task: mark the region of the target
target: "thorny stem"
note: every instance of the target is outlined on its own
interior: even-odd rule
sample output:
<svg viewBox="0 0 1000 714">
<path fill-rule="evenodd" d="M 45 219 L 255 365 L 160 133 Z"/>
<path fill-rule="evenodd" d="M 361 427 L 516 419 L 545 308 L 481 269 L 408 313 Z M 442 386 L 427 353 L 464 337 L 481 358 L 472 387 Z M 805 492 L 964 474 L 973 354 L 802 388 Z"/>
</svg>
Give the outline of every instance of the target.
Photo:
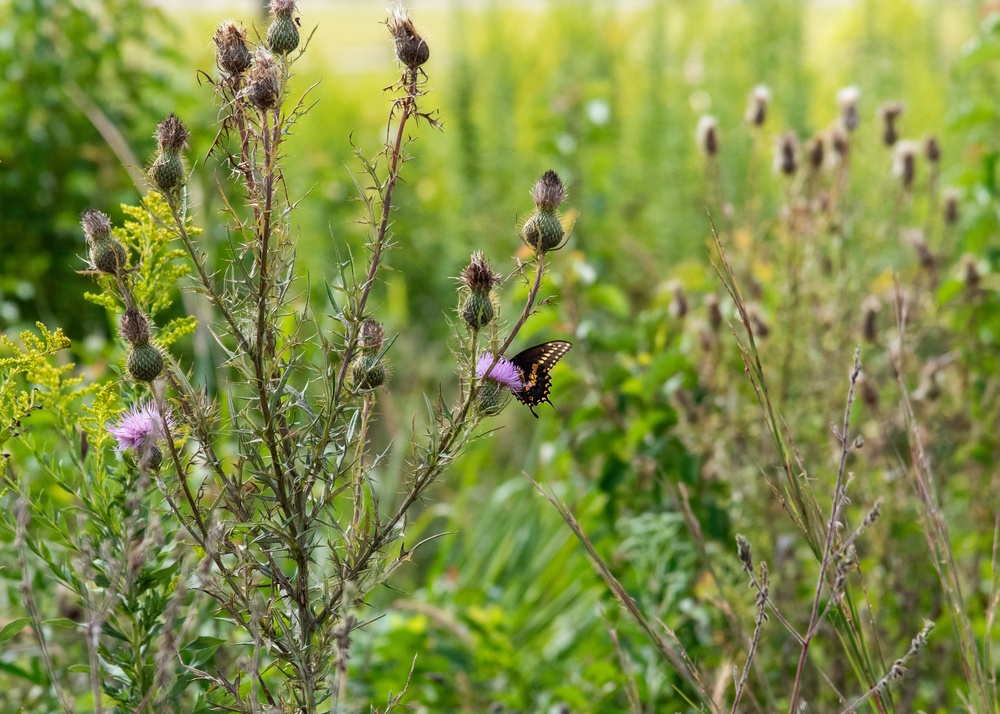
<svg viewBox="0 0 1000 714">
<path fill-rule="evenodd" d="M 819 607 L 828 568 L 831 564 L 840 510 L 845 500 L 845 490 L 844 485 L 847 461 L 852 449 L 850 437 L 850 420 L 855 393 L 855 387 L 861 372 L 860 352 L 856 348 L 854 356 L 854 364 L 850 374 L 850 382 L 842 427 L 838 436 L 842 447 L 824 549 L 814 594 L 811 614 L 799 657 L 789 708 L 790 714 L 795 714 L 797 710 L 802 678 L 810 644 L 820 625 Z"/>
</svg>

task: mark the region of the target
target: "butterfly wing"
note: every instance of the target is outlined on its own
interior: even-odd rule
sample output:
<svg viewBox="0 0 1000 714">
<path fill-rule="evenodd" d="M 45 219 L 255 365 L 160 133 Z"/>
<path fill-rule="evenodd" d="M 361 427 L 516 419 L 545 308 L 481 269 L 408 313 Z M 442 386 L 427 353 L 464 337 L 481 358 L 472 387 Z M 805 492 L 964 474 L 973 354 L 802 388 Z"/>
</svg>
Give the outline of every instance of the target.
<svg viewBox="0 0 1000 714">
<path fill-rule="evenodd" d="M 512 363 L 521 371 L 525 383 L 521 390 L 513 392 L 516 399 L 529 407 L 534 415 L 538 416 L 534 411 L 534 406 L 544 402 L 551 403 L 548 397 L 551 386 L 550 370 L 572 347 L 571 343 L 564 341 L 552 341 L 528 348 L 511 359 Z"/>
</svg>

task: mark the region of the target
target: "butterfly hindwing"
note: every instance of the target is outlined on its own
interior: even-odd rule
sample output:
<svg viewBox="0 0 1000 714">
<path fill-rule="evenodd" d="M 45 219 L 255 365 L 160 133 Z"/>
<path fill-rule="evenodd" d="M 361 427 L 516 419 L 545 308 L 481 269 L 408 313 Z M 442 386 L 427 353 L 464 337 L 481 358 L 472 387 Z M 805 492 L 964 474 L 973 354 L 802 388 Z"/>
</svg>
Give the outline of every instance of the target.
<svg viewBox="0 0 1000 714">
<path fill-rule="evenodd" d="M 571 343 L 564 341 L 551 341 L 528 348 L 513 357 L 511 361 L 522 373 L 524 385 L 521 390 L 513 392 L 514 396 L 523 404 L 527 405 L 536 417 L 533 407 L 544 402 L 551 403 L 548 397 L 551 386 L 550 370 L 572 347 Z"/>
</svg>

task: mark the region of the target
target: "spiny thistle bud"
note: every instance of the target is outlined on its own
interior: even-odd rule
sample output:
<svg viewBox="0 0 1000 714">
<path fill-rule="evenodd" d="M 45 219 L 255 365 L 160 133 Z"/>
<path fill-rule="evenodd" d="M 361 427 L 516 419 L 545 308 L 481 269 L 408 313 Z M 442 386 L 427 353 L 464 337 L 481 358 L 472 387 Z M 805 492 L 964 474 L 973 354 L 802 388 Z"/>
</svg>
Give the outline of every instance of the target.
<svg viewBox="0 0 1000 714">
<path fill-rule="evenodd" d="M 944 192 L 944 208 L 943 210 L 945 223 L 948 225 L 953 225 L 957 224 L 960 215 L 959 210 L 959 194 L 956 189 L 950 188 Z"/>
<path fill-rule="evenodd" d="M 412 72 L 428 61 L 430 55 L 429 46 L 423 38 L 416 30 L 405 9 L 397 5 L 390 10 L 391 14 L 387 21 L 387 25 L 394 39 L 395 52 L 398 60 Z"/>
<path fill-rule="evenodd" d="M 708 115 L 703 115 L 699 120 L 696 131 L 696 139 L 699 149 L 707 156 L 712 157 L 716 156 L 719 150 L 719 146 L 718 123 L 715 117 Z"/>
<path fill-rule="evenodd" d="M 706 309 L 709 323 L 713 331 L 717 333 L 721 328 L 723 321 L 723 317 L 718 297 L 713 293 L 709 293 L 705 299 Z"/>
<path fill-rule="evenodd" d="M 279 94 L 278 66 L 272 54 L 263 48 L 258 48 L 254 55 L 252 64 L 247 75 L 244 96 L 251 105 L 263 112 L 272 109 L 278 104 Z"/>
<path fill-rule="evenodd" d="M 272 16 L 272 21 L 268 28 L 266 36 L 266 42 L 269 48 L 277 54 L 287 54 L 293 51 L 298 47 L 300 39 L 299 32 L 293 14 L 296 8 L 296 0 L 272 0 L 271 4 Z"/>
<path fill-rule="evenodd" d="M 361 352 L 370 355 L 376 355 L 381 350 L 384 338 L 384 330 L 380 324 L 375 320 L 371 318 L 366 318 L 362 321 L 358 341 L 358 347 Z"/>
<path fill-rule="evenodd" d="M 750 93 L 748 99 L 748 104 L 745 116 L 745 121 L 752 126 L 759 127 L 763 125 L 766 121 L 768 105 L 771 98 L 771 92 L 767 86 L 762 84 L 756 86 Z"/>
<path fill-rule="evenodd" d="M 794 175 L 798 168 L 799 141 L 797 135 L 793 132 L 785 132 L 779 138 L 775 147 L 774 166 L 775 172 L 779 172 L 789 176 Z"/>
<path fill-rule="evenodd" d="M 841 111 L 841 123 L 844 129 L 848 132 L 853 132 L 859 125 L 859 120 L 858 103 L 860 96 L 860 90 L 854 85 L 840 89 L 837 94 L 837 102 Z"/>
<path fill-rule="evenodd" d="M 103 273 L 116 275 L 127 265 L 127 252 L 123 245 L 111 234 L 111 223 L 108 216 L 99 211 L 90 210 L 82 214 L 82 223 L 88 244 L 90 261 L 94 268 Z"/>
<path fill-rule="evenodd" d="M 938 164 L 941 158 L 941 150 L 939 142 L 936 137 L 930 136 L 925 141 L 924 148 L 924 152 L 927 159 L 932 165 Z"/>
<path fill-rule="evenodd" d="M 527 220 L 522 229 L 522 240 L 538 254 L 561 248 L 564 241 L 565 231 L 556 210 L 565 198 L 566 192 L 563 183 L 554 171 L 548 170 L 537 182 L 532 193 L 537 209 Z"/>
<path fill-rule="evenodd" d="M 382 360 L 375 354 L 367 354 L 361 353 L 354 361 L 352 365 L 352 375 L 353 381 L 357 388 L 365 390 L 371 390 L 382 386 L 386 377 L 386 370 Z"/>
<path fill-rule="evenodd" d="M 486 416 L 491 416 L 500 412 L 504 403 L 505 394 L 503 385 L 498 382 L 491 380 L 482 380 L 477 396 L 477 405 L 479 412 Z"/>
<path fill-rule="evenodd" d="M 151 382 L 162 373 L 164 366 L 164 360 L 158 348 L 148 343 L 134 345 L 128 354 L 126 362 L 126 372 L 131 379 L 142 382 Z"/>
<path fill-rule="evenodd" d="M 186 172 L 180 151 L 187 147 L 187 143 L 190 133 L 181 121 L 176 115 L 172 114 L 158 124 L 155 136 L 159 147 L 159 152 L 149 170 L 149 176 L 153 184 L 162 191 L 168 192 L 183 185 L 186 179 Z"/>
<path fill-rule="evenodd" d="M 492 287 L 500 281 L 499 276 L 494 273 L 481 252 L 473 254 L 470 264 L 465 269 L 459 279 L 469 291 L 462 302 L 460 309 L 460 313 L 463 320 L 471 329 L 477 330 L 491 323 L 495 317 L 496 312 L 491 294 Z"/>
<path fill-rule="evenodd" d="M 874 342 L 878 335 L 878 314 L 881 309 L 881 304 L 877 297 L 872 295 L 866 298 L 862 305 L 862 335 L 865 340 L 869 342 Z"/>
<path fill-rule="evenodd" d="M 669 309 L 670 314 L 677 319 L 682 319 L 688 314 L 688 301 L 682 286 L 678 281 L 673 281 L 670 287 L 673 294 Z"/>
<path fill-rule="evenodd" d="M 893 152 L 892 175 L 900 181 L 905 190 L 911 188 L 915 178 L 916 172 L 916 159 L 918 151 L 917 145 L 913 141 L 906 140 L 896 143 Z"/>
<path fill-rule="evenodd" d="M 149 323 L 147 317 L 134 307 L 128 307 L 120 319 L 119 328 L 119 333 L 121 337 L 132 345 L 136 346 L 146 344 L 150 340 Z"/>
<path fill-rule="evenodd" d="M 817 172 L 821 170 L 824 164 L 825 152 L 824 137 L 818 136 L 809 140 L 806 147 L 806 153 L 808 160 L 809 166 L 812 171 Z"/>
<path fill-rule="evenodd" d="M 216 57 L 219 68 L 231 76 L 239 76 L 251 66 L 252 56 L 246 44 L 246 29 L 234 21 L 225 21 L 217 28 L 213 36 L 213 41 L 216 48 Z"/>
<path fill-rule="evenodd" d="M 976 259 L 973 255 L 968 254 L 962 257 L 962 275 L 966 290 L 971 293 L 977 293 L 979 289 L 981 281 L 981 276 Z"/>
<path fill-rule="evenodd" d="M 899 117 L 903 112 L 904 108 L 900 102 L 888 102 L 880 106 L 879 111 L 879 116 L 882 122 L 883 128 L 882 138 L 885 145 L 891 147 L 896 143 L 899 137 L 896 122 Z"/>
</svg>

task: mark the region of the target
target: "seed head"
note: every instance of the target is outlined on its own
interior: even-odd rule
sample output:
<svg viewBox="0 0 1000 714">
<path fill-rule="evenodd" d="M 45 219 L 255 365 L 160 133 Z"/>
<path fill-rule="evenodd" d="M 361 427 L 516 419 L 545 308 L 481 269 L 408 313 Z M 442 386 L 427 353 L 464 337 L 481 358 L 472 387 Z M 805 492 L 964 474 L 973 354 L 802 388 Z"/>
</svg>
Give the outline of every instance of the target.
<svg viewBox="0 0 1000 714">
<path fill-rule="evenodd" d="M 853 85 L 841 89 L 837 94 L 837 102 L 841 111 L 841 122 L 843 129 L 848 132 L 852 132 L 859 126 L 859 120 L 858 103 L 860 96 L 860 91 L 858 87 Z"/>
<path fill-rule="evenodd" d="M 947 225 L 955 225 L 958 221 L 960 216 L 959 207 L 959 194 L 957 190 L 953 188 L 949 188 L 944 193 L 944 219 Z"/>
<path fill-rule="evenodd" d="M 133 345 L 139 345 L 147 343 L 150 337 L 148 318 L 134 307 L 128 307 L 120 319 L 119 328 L 119 333 L 122 338 Z"/>
<path fill-rule="evenodd" d="M 812 171 L 817 172 L 821 170 L 824 164 L 825 150 L 824 138 L 821 136 L 816 136 L 809 140 L 806 147 L 806 153 L 808 160 L 809 166 Z"/>
<path fill-rule="evenodd" d="M 216 57 L 218 66 L 225 72 L 232 76 L 239 76 L 251 66 L 252 56 L 246 44 L 246 29 L 234 21 L 225 21 L 215 31 L 213 39 L 216 49 Z"/>
<path fill-rule="evenodd" d="M 925 140 L 924 149 L 925 156 L 932 165 L 937 165 L 941 158 L 941 150 L 939 142 L 935 136 L 930 136 Z"/>
<path fill-rule="evenodd" d="M 406 10 L 399 4 L 390 9 L 390 16 L 387 20 L 387 25 L 394 39 L 395 52 L 398 60 L 411 71 L 415 70 L 428 61 L 430 53 L 428 45 L 424 39 L 416 30 Z"/>
<path fill-rule="evenodd" d="M 832 130 L 830 137 L 830 144 L 834 157 L 838 160 L 843 161 L 848 158 L 850 151 L 850 140 L 849 135 L 842 129 L 837 127 Z"/>
<path fill-rule="evenodd" d="M 563 183 L 555 171 L 547 170 L 536 183 L 532 191 L 532 197 L 538 209 L 556 210 L 566 198 L 566 191 Z"/>
<path fill-rule="evenodd" d="M 111 237 L 112 224 L 108 216 L 100 211 L 92 210 L 88 210 L 83 213 L 81 217 L 81 221 L 88 243 L 92 244 Z"/>
<path fill-rule="evenodd" d="M 918 151 L 918 147 L 915 142 L 908 140 L 896 142 L 893 152 L 892 175 L 900 181 L 904 189 L 911 188 L 915 178 L 916 166 L 916 159 Z"/>
<path fill-rule="evenodd" d="M 263 48 L 258 48 L 247 76 L 244 94 L 248 102 L 257 109 L 264 111 L 272 109 L 278 104 L 279 94 L 278 67 L 273 55 L 267 50 Z"/>
<path fill-rule="evenodd" d="M 708 115 L 703 115 L 699 120 L 696 131 L 696 139 L 699 149 L 707 156 L 712 157 L 718 154 L 719 148 L 718 123 L 715 117 Z"/>
<path fill-rule="evenodd" d="M 864 339 L 869 342 L 875 342 L 878 336 L 878 314 L 881 309 L 881 304 L 877 297 L 871 295 L 866 298 L 862 305 L 862 334 Z"/>
<path fill-rule="evenodd" d="M 155 135 L 156 139 L 161 150 L 166 150 L 179 151 L 187 148 L 187 141 L 191 134 L 179 118 L 175 114 L 171 114 L 158 124 Z"/>
<path fill-rule="evenodd" d="M 882 138 L 885 145 L 891 147 L 896 143 L 899 137 L 896 125 L 897 120 L 904 110 L 904 106 L 899 102 L 888 102 L 881 105 L 878 112 L 882 122 L 883 130 Z"/>
<path fill-rule="evenodd" d="M 785 132 L 779 138 L 775 146 L 774 165 L 774 170 L 789 176 L 794 175 L 798 168 L 799 146 L 799 141 L 797 135 L 793 132 Z"/>
<path fill-rule="evenodd" d="M 752 126 L 759 127 L 763 125 L 766 121 L 768 105 L 771 99 L 771 93 L 767 85 L 759 84 L 750 93 L 748 99 L 748 104 L 745 116 L 745 121 Z"/>
</svg>

